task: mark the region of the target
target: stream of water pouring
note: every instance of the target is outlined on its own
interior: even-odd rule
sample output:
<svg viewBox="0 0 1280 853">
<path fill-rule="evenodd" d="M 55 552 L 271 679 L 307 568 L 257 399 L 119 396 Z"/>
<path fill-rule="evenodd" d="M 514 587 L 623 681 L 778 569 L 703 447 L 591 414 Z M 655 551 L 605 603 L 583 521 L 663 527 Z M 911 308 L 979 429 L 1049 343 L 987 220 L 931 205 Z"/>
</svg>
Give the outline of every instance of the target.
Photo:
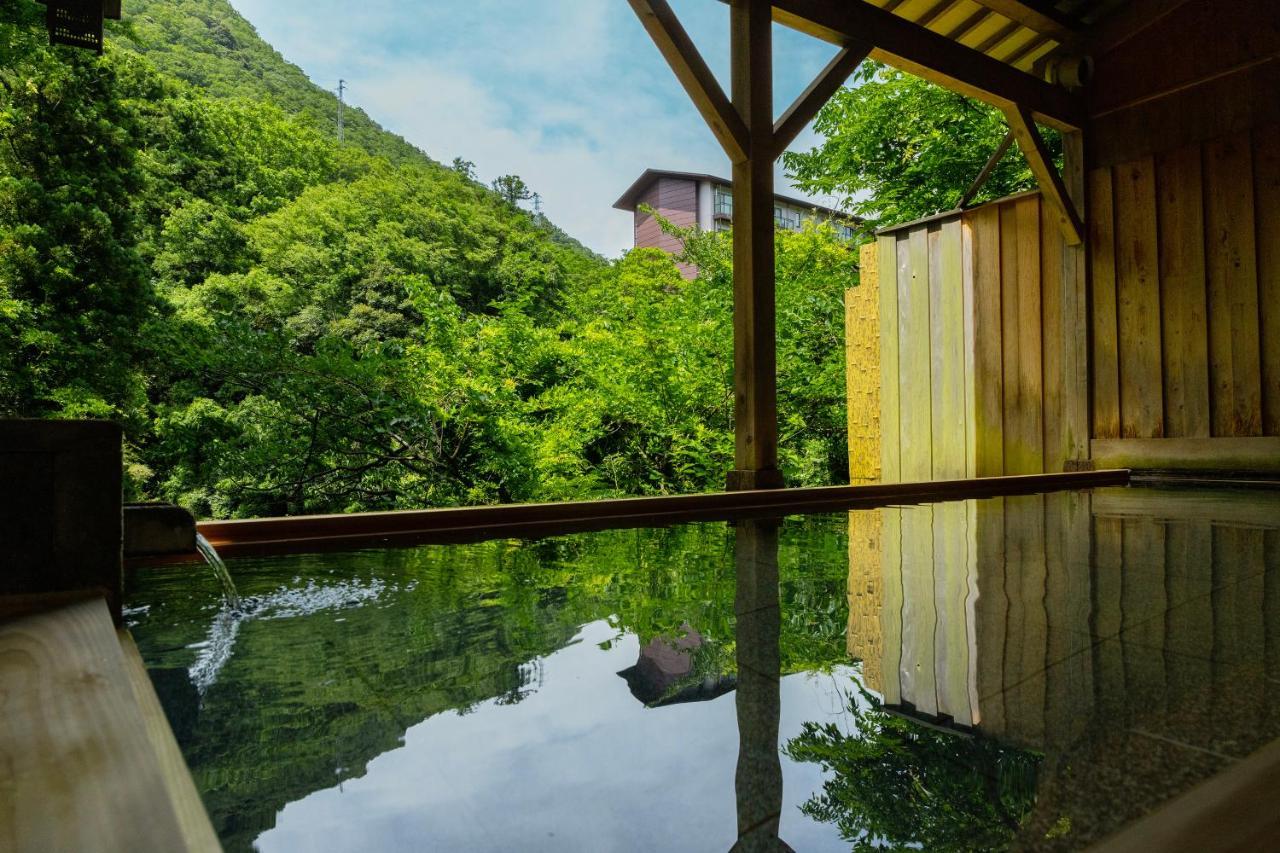
<svg viewBox="0 0 1280 853">
<path fill-rule="evenodd" d="M 228 607 L 235 612 L 241 609 L 241 600 L 234 582 L 226 566 L 214 548 L 203 535 L 197 533 L 196 538 L 197 549 L 209 565 L 220 584 Z"/>
</svg>

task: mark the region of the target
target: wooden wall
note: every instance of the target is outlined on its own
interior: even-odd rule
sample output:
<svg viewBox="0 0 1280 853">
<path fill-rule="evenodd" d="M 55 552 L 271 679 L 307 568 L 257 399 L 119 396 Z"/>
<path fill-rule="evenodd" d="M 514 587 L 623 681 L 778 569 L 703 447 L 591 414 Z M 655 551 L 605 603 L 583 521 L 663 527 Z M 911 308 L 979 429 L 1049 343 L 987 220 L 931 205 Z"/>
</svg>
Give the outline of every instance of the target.
<svg viewBox="0 0 1280 853">
<path fill-rule="evenodd" d="M 848 424 L 849 483 L 855 484 L 879 481 L 881 474 L 881 395 L 878 266 L 878 252 L 874 243 L 861 246 L 859 284 L 845 291 L 846 389 Z"/>
<path fill-rule="evenodd" d="M 28 604 L 48 606 L 47 597 L 105 597 L 116 621 L 121 619 L 122 563 L 122 433 L 119 425 L 105 421 L 0 420 L 0 524 L 0 613 L 20 610 Z"/>
<path fill-rule="evenodd" d="M 1280 126 L 1274 125 L 1090 171 L 1094 357 L 1093 435 L 1099 439 L 1140 439 L 1280 436 Z"/>
<path fill-rule="evenodd" d="M 1088 455 L 1085 411 L 1083 270 L 1077 270 L 1049 210 L 1033 192 L 964 212 L 904 226 L 878 237 L 878 286 L 880 297 L 882 472 L 886 482 L 1067 471 Z"/>
<path fill-rule="evenodd" d="M 1213 0 L 1184 0 L 1096 54 L 1096 81 L 1089 94 L 1090 113 L 1087 225 L 1091 258 L 1092 455 L 1099 466 L 1280 471 L 1280 94 L 1280 10 L 1273 0 L 1238 0 L 1227 15 Z"/>
</svg>

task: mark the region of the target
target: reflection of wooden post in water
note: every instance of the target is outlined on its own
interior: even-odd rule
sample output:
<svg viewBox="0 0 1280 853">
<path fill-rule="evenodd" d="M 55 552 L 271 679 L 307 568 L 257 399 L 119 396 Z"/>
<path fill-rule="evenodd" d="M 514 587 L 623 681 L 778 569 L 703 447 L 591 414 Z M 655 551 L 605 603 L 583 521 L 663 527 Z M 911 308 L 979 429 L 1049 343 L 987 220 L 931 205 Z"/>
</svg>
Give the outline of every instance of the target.
<svg viewBox="0 0 1280 853">
<path fill-rule="evenodd" d="M 732 851 L 790 851 L 790 847 L 778 838 L 782 798 L 782 776 L 778 745 L 780 706 L 780 615 L 778 565 L 778 530 L 776 522 L 740 522 L 736 528 L 735 541 L 736 575 L 735 615 L 738 676 L 736 706 L 740 740 L 740 748 L 735 780 L 738 817 L 738 840 Z"/>
</svg>

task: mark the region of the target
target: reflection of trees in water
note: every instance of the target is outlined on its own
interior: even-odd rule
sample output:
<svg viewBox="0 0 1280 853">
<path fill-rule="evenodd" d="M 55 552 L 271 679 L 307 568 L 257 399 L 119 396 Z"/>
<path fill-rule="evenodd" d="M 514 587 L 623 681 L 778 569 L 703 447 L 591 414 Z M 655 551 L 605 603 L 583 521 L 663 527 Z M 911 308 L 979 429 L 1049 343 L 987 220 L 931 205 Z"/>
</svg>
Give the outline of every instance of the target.
<svg viewBox="0 0 1280 853">
<path fill-rule="evenodd" d="M 818 763 L 833 776 L 800 808 L 813 819 L 835 824 L 856 850 L 918 848 L 933 851 L 960 851 L 1006 849 L 1034 805 L 1037 773 L 1043 758 L 1038 753 L 1006 747 L 990 739 L 937 730 L 886 712 L 875 696 L 858 686 L 863 702 L 849 696 L 850 713 L 856 724 L 851 734 L 831 724 L 805 723 L 801 733 L 787 742 L 782 751 L 794 761 Z"/>
</svg>

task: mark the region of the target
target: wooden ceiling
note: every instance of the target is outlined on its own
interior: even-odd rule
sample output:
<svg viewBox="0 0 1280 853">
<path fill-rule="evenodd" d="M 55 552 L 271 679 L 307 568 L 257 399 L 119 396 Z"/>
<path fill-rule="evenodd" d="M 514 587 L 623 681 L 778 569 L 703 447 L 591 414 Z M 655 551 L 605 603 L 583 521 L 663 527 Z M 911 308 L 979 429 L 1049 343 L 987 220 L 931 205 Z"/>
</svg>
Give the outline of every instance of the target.
<svg viewBox="0 0 1280 853">
<path fill-rule="evenodd" d="M 1123 0 L 969 0 L 860 0 L 1017 69 L 1042 77 L 1044 61 L 1057 53 L 1086 53 L 1088 48 L 1087 34 L 1094 25 L 1125 4 Z"/>
</svg>

